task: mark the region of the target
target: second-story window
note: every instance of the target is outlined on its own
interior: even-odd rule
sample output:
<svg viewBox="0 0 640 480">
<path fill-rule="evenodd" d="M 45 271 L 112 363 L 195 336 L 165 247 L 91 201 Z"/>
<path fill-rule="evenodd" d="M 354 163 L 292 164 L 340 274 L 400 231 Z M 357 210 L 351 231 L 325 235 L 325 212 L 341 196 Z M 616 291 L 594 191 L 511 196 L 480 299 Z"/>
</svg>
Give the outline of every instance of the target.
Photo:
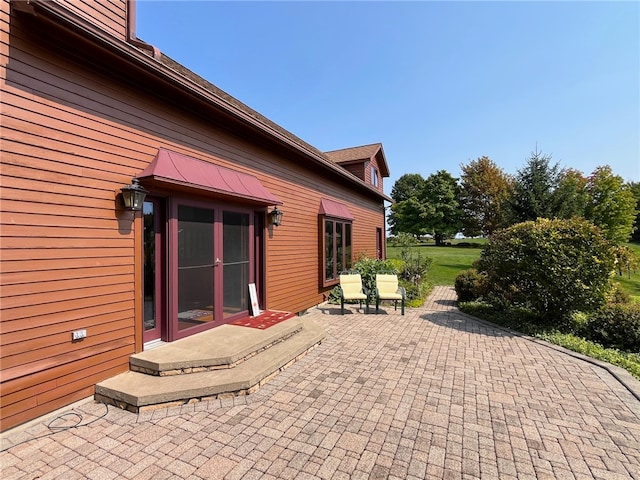
<svg viewBox="0 0 640 480">
<path fill-rule="evenodd" d="M 378 177 L 378 173 L 376 168 L 375 166 L 371 166 L 371 182 L 373 186 L 378 187 L 379 185 Z"/>
</svg>

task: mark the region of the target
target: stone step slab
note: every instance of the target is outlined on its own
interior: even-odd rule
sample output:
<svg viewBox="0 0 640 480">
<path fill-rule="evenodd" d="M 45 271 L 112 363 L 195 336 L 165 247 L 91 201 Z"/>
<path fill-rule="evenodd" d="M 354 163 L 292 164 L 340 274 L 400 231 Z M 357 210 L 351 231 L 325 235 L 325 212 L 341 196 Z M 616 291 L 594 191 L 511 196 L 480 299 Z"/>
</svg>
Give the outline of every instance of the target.
<svg viewBox="0 0 640 480">
<path fill-rule="evenodd" d="M 293 363 L 322 342 L 326 336 L 324 330 L 310 320 L 299 320 L 301 328 L 297 333 L 265 349 L 230 368 L 193 373 L 186 375 L 165 376 L 149 375 L 140 372 L 130 371 L 108 379 L 96 385 L 95 392 L 95 399 L 133 412 L 138 412 L 153 408 L 178 405 L 198 401 L 252 393 L 276 374 Z"/>
</svg>

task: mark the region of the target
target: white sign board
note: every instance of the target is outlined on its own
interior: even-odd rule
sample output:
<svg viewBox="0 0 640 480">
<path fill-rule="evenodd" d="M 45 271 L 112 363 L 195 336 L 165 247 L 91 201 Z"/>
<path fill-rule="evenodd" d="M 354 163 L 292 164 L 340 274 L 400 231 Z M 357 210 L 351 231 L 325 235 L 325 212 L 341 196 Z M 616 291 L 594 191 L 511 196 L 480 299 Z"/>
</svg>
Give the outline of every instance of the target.
<svg viewBox="0 0 640 480">
<path fill-rule="evenodd" d="M 251 283 L 250 285 L 249 283 L 249 290 L 251 305 L 252 316 L 256 316 L 260 315 L 261 311 L 260 312 L 258 301 L 255 283 Z"/>
</svg>

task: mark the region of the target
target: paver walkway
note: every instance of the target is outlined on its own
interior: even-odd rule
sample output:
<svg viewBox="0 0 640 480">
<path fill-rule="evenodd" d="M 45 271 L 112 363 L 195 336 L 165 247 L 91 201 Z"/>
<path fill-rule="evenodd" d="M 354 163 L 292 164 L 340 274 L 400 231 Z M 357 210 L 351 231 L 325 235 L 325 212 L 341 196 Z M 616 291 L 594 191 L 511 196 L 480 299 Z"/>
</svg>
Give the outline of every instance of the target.
<svg viewBox="0 0 640 480">
<path fill-rule="evenodd" d="M 605 369 L 459 313 L 453 304 L 452 289 L 438 288 L 422 309 L 408 309 L 405 316 L 387 307 L 381 315 L 356 313 L 354 308 L 341 317 L 339 306 L 322 306 L 307 313 L 329 333 L 324 343 L 252 395 L 136 414 L 88 402 L 73 409 L 89 425 L 52 433 L 43 421 L 4 437 L 1 456 L 2 478 L 123 479 L 350 479 L 640 479 L 640 401 Z"/>
</svg>

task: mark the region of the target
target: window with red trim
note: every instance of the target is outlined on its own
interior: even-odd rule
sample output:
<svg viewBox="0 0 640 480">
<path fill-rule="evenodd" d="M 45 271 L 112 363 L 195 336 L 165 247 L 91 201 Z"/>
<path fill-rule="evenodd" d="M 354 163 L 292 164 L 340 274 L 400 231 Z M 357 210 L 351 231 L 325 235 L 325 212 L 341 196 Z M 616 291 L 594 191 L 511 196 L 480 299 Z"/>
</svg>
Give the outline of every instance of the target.
<svg viewBox="0 0 640 480">
<path fill-rule="evenodd" d="M 323 286 L 329 286 L 339 283 L 339 273 L 352 267 L 352 225 L 351 221 L 342 219 L 332 218 L 321 216 L 322 238 L 322 262 L 321 266 L 322 270 L 321 278 L 323 279 Z"/>
</svg>

